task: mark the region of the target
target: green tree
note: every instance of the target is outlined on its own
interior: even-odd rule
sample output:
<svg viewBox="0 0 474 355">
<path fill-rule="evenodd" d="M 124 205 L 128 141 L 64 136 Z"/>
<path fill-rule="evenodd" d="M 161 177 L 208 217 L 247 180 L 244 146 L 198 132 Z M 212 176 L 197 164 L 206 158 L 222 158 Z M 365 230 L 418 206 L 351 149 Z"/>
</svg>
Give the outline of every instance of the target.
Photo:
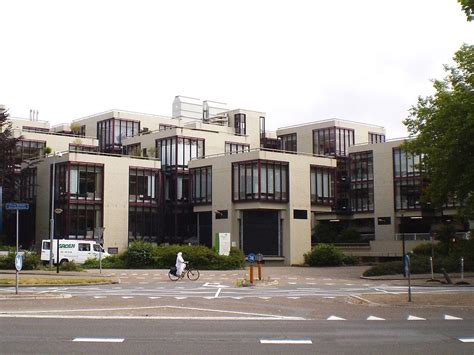
<svg viewBox="0 0 474 355">
<path fill-rule="evenodd" d="M 14 155 L 16 144 L 18 139 L 13 136 L 11 121 L 8 120 L 9 115 L 7 110 L 4 106 L 0 105 L 0 184 L 3 188 L 3 201 L 12 201 L 15 195 L 15 159 Z"/>
<path fill-rule="evenodd" d="M 425 200 L 430 200 L 434 206 L 441 206 L 452 197 L 464 203 L 462 211 L 467 218 L 474 218 L 474 87 L 474 46 L 465 44 L 454 54 L 455 66 L 444 66 L 447 76 L 442 80 L 434 80 L 435 95 L 425 97 L 419 97 L 417 105 L 412 107 L 409 116 L 404 122 L 412 139 L 406 142 L 402 148 L 414 154 L 419 154 L 423 156 L 421 166 L 427 179 L 428 185 L 423 195 Z"/>
<path fill-rule="evenodd" d="M 458 3 L 460 3 L 463 11 L 465 12 L 467 19 L 467 21 L 473 21 L 474 19 L 474 0 L 458 0 Z"/>
</svg>

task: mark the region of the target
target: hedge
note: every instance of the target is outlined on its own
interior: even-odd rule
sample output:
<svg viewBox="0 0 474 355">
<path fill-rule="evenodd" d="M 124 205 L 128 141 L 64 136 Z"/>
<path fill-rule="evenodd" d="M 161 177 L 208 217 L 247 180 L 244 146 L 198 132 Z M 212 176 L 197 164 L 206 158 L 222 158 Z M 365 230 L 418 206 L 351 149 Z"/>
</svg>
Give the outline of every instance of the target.
<svg viewBox="0 0 474 355">
<path fill-rule="evenodd" d="M 24 253 L 23 263 L 22 270 L 31 270 L 38 269 L 41 264 L 39 257 L 35 254 L 27 252 Z M 15 270 L 15 257 L 16 253 L 10 251 L 7 256 L 0 256 L 0 270 Z"/>
<path fill-rule="evenodd" d="M 339 266 L 343 264 L 344 254 L 336 247 L 332 244 L 327 244 L 321 243 L 316 246 L 308 253 L 304 255 L 304 259 L 306 264 L 310 266 Z"/>
<path fill-rule="evenodd" d="M 128 249 L 122 254 L 111 256 L 103 259 L 102 264 L 102 268 L 144 268 L 167 269 L 175 265 L 177 253 L 182 252 L 185 260 L 190 262 L 191 266 L 198 269 L 216 270 L 239 269 L 244 267 L 245 263 L 245 257 L 242 251 L 231 247 L 230 256 L 224 256 L 218 255 L 216 251 L 204 246 L 174 245 L 161 245 L 157 246 L 148 242 L 140 241 L 135 241 L 130 244 Z M 89 259 L 84 265 L 85 268 L 95 268 L 99 267 L 99 260 Z"/>
</svg>

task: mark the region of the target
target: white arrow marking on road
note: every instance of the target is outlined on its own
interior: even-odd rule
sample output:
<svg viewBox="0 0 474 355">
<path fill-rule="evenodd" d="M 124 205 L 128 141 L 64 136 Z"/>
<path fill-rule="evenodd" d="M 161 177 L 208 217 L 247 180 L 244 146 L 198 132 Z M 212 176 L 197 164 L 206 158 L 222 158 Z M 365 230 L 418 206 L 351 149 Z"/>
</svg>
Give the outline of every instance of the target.
<svg viewBox="0 0 474 355">
<path fill-rule="evenodd" d="M 468 343 L 474 343 L 474 337 L 469 337 L 465 338 L 458 338 L 461 342 Z"/>
<path fill-rule="evenodd" d="M 330 317 L 326 319 L 328 320 L 346 320 L 346 319 L 335 316 L 330 316 Z"/>
<path fill-rule="evenodd" d="M 369 320 L 386 320 L 383 318 L 381 318 L 373 316 L 370 316 L 366 319 Z"/>
<path fill-rule="evenodd" d="M 444 319 L 447 320 L 463 320 L 463 318 L 461 318 L 449 315 L 444 315 Z"/>
<path fill-rule="evenodd" d="M 410 315 L 409 315 L 407 319 L 408 320 L 427 320 L 424 318 L 418 317 Z"/>
</svg>

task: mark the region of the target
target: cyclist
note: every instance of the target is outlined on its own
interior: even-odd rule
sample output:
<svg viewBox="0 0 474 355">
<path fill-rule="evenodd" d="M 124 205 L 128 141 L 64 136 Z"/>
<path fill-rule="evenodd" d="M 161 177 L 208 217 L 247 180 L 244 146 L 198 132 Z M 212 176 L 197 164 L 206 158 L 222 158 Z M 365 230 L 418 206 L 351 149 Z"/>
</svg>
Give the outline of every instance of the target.
<svg viewBox="0 0 474 355">
<path fill-rule="evenodd" d="M 182 252 L 178 252 L 175 265 L 177 270 L 176 273 L 177 276 L 181 276 L 182 273 L 186 266 L 187 262 L 183 259 L 182 254 Z"/>
</svg>

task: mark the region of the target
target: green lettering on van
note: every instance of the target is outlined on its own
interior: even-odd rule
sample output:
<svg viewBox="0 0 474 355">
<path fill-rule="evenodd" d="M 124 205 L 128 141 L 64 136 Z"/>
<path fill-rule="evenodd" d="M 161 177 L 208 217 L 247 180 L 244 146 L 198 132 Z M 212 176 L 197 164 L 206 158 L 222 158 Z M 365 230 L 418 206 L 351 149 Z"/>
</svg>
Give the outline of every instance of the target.
<svg viewBox="0 0 474 355">
<path fill-rule="evenodd" d="M 59 247 L 62 248 L 74 248 L 74 244 L 60 244 Z"/>
</svg>

